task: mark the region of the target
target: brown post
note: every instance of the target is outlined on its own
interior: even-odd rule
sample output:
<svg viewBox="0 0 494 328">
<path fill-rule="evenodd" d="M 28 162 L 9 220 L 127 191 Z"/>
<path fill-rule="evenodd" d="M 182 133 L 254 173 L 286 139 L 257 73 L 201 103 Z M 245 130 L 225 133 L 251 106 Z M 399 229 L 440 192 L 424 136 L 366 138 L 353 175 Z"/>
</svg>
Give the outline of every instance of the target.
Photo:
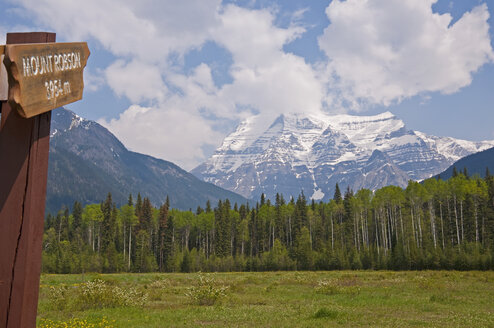
<svg viewBox="0 0 494 328">
<path fill-rule="evenodd" d="M 0 141 L 0 328 L 36 327 L 36 320 L 41 264 L 42 239 L 43 235 L 49 149 L 49 140 L 51 117 L 51 111 L 27 119 L 23 118 L 4 101 L 1 108 Z M 55 42 L 56 33 L 37 32 L 35 33 L 7 33 L 7 44 Z"/>
</svg>

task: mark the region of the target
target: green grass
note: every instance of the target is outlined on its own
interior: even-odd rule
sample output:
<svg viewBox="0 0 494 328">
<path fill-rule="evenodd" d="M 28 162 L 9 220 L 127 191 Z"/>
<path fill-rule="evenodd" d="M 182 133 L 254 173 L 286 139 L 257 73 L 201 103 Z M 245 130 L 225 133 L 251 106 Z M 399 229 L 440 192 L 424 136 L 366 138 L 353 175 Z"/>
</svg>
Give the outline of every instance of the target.
<svg viewBox="0 0 494 328">
<path fill-rule="evenodd" d="M 277 272 L 255 273 L 218 273 L 209 275 L 214 279 L 214 288 L 226 287 L 226 295 L 217 299 L 214 305 L 201 305 L 189 296 L 191 287 L 200 285 L 199 274 L 130 274 L 42 275 L 41 280 L 38 320 L 68 321 L 72 318 L 85 319 L 89 322 L 101 322 L 104 318 L 113 323 L 113 327 L 288 327 L 494 327 L 494 272 L 422 271 L 418 272 L 358 271 L 331 272 Z M 83 311 L 75 298 L 82 282 L 100 278 L 112 286 L 117 286 L 122 289 L 133 288 L 148 295 L 144 307 L 89 308 Z M 61 286 L 66 286 L 62 306 L 53 290 Z"/>
</svg>

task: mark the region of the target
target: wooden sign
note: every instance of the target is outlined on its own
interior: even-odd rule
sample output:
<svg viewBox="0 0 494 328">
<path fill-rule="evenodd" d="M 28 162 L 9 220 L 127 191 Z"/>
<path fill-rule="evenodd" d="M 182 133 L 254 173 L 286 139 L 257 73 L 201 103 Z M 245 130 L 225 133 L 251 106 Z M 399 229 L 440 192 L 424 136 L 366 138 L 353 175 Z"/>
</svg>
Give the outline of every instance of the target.
<svg viewBox="0 0 494 328">
<path fill-rule="evenodd" d="M 4 62 L 8 77 L 9 90 L 8 95 L 8 102 L 22 117 L 29 118 L 56 108 L 82 99 L 84 83 L 83 78 L 83 71 L 90 53 L 86 42 L 74 43 L 9 44 L 5 46 L 5 57 Z"/>
</svg>

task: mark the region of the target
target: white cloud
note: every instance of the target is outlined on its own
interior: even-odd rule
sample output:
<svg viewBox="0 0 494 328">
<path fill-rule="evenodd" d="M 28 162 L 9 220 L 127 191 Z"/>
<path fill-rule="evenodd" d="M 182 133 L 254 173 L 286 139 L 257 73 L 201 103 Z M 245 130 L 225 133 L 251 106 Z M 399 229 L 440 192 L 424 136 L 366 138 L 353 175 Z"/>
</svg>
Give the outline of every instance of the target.
<svg viewBox="0 0 494 328">
<path fill-rule="evenodd" d="M 106 69 L 105 74 L 108 83 L 118 96 L 125 96 L 132 102 L 137 104 L 146 101 L 162 101 L 164 100 L 167 89 L 162 79 L 160 70 L 157 66 L 142 61 L 136 60 L 126 63 L 122 60 L 117 60 Z"/>
<path fill-rule="evenodd" d="M 474 72 L 484 63 L 494 57 L 489 41 L 486 5 L 479 6 L 451 26 L 451 16 L 432 13 L 433 0 L 333 0 L 326 11 L 331 22 L 319 39 L 319 46 L 328 55 L 328 61 L 312 66 L 301 57 L 284 51 L 284 46 L 305 33 L 301 20 L 306 8 L 293 13 L 291 26 L 283 28 L 276 25 L 278 12 L 273 9 L 250 9 L 232 5 L 221 6 L 221 0 L 189 0 L 185 1 L 163 0 L 86 0 L 83 4 L 75 0 L 19 0 L 27 13 L 31 13 L 37 23 L 57 31 L 58 40 L 95 40 L 115 57 L 100 71 L 94 69 L 86 78 L 90 87 L 99 86 L 102 77 L 117 95 L 128 98 L 133 104 L 116 119 L 100 121 L 131 149 L 173 161 L 188 170 L 204 160 L 203 146 L 218 146 L 231 124 L 255 111 L 265 117 L 264 124 L 269 125 L 273 117 L 286 112 L 320 112 L 323 102 L 332 108 L 363 108 L 362 104 L 389 104 L 421 93 L 435 91 L 451 93 L 470 83 Z M 231 82 L 219 87 L 213 81 L 211 67 L 203 63 L 183 74 L 182 59 L 191 49 L 198 49 L 207 41 L 214 42 L 231 54 L 233 62 L 230 68 Z"/>
<path fill-rule="evenodd" d="M 450 27 L 452 17 L 448 14 L 433 13 L 431 6 L 436 0 L 419 1 L 413 0 L 349 0 L 345 1 L 335 0 L 325 9 L 330 23 L 319 40 L 319 45 L 329 58 L 324 77 L 331 90 L 331 101 L 335 104 L 342 102 L 356 109 L 361 108 L 362 103 L 386 105 L 426 92 L 441 92 L 447 94 L 455 92 L 471 83 L 473 73 L 490 60 L 494 59 L 493 51 L 490 44 L 487 6 L 483 4 L 466 13 Z"/>
<path fill-rule="evenodd" d="M 260 65 L 264 66 L 272 64 L 279 56 L 282 52 L 282 48 L 284 44 L 288 43 L 301 35 L 305 31 L 299 27 L 279 28 L 274 25 L 275 16 L 272 12 L 266 9 L 262 10 L 252 10 L 229 5 L 224 10 L 220 17 L 221 24 L 213 30 L 214 40 L 224 46 L 232 53 L 234 61 L 237 66 L 249 66 L 254 68 Z"/>
<path fill-rule="evenodd" d="M 131 106 L 116 119 L 108 120 L 100 120 L 100 122 L 118 136 L 130 149 L 148 154 L 172 161 L 187 169 L 192 169 L 206 157 L 202 150 L 204 145 L 216 145 L 221 142 L 223 135 L 214 129 L 214 118 L 207 118 L 200 114 L 204 108 L 211 108 L 217 104 L 217 89 L 214 85 L 211 75 L 210 68 L 204 63 L 195 69 L 189 76 L 177 75 L 171 76 L 175 86 L 181 89 L 181 93 L 171 94 L 153 106 L 147 107 L 136 105 Z"/>
<path fill-rule="evenodd" d="M 99 90 L 99 88 L 105 84 L 105 80 L 103 72 L 99 69 L 91 70 L 91 68 L 90 67 L 86 67 L 84 71 L 83 78 L 84 76 L 84 89 L 87 90 L 95 92 L 95 91 Z"/>
<path fill-rule="evenodd" d="M 263 123 L 270 124 L 272 118 L 284 112 L 320 110 L 321 100 L 323 96 L 321 86 L 312 68 L 302 58 L 283 52 L 283 45 L 300 36 L 303 31 L 300 27 L 279 28 L 274 25 L 275 15 L 269 10 L 251 10 L 230 5 L 222 9 L 218 16 L 219 23 L 211 30 L 211 39 L 230 52 L 234 62 L 231 68 L 232 83 L 219 88 L 214 84 L 210 67 L 205 64 L 198 65 L 189 75 L 177 73 L 167 67 L 160 69 L 166 77 L 166 82 L 180 91 L 162 97 L 156 95 L 155 91 L 165 89 L 162 85 L 155 90 L 151 85 L 159 85 L 158 72 L 146 69 L 136 81 L 129 82 L 130 77 L 139 72 L 119 61 L 110 66 L 106 71 L 109 83 L 117 94 L 125 95 L 136 103 L 145 99 L 156 99 L 158 104 L 145 110 L 136 110 L 136 106 L 130 108 L 116 120 L 101 122 L 132 148 L 175 161 L 187 169 L 192 168 L 205 159 L 201 149 L 206 145 L 218 146 L 225 135 L 214 131 L 213 126 L 234 121 L 251 114 L 252 108 L 268 118 Z M 175 129 L 167 129 L 167 134 L 170 138 L 154 138 L 168 124 Z M 132 138 L 142 127 L 147 132 L 138 138 Z M 156 129 L 146 126 L 155 125 Z M 182 135 L 186 130 L 186 138 Z M 175 151 L 178 143 L 180 148 Z"/>
<path fill-rule="evenodd" d="M 271 118 L 285 112 L 316 111 L 320 110 L 323 94 L 321 86 L 312 67 L 305 62 L 303 58 L 283 52 L 283 46 L 297 38 L 303 33 L 304 29 L 295 25 L 285 28 L 278 27 L 274 24 L 275 16 L 270 10 L 250 10 L 229 5 L 224 11 L 220 19 L 222 24 L 214 31 L 215 40 L 231 52 L 234 62 L 231 72 L 234 82 L 224 86 L 219 93 L 220 101 L 226 104 L 230 103 L 259 110 L 262 115 Z M 269 118 L 264 123 L 269 124 Z"/>
<path fill-rule="evenodd" d="M 179 107 L 166 108 L 155 107 L 149 108 L 133 105 L 117 118 L 109 121 L 99 120 L 104 125 L 117 135 L 124 144 L 132 150 L 147 154 L 152 154 L 157 157 L 180 164 L 184 169 L 191 169 L 199 162 L 204 159 L 205 155 L 201 149 L 204 144 L 208 144 L 212 140 L 221 140 L 221 135 L 216 132 L 198 116 L 183 110 Z M 197 138 L 197 133 L 202 134 L 202 138 Z"/>
<path fill-rule="evenodd" d="M 72 40 L 82 40 L 90 38 L 97 40 L 108 50 L 116 55 L 136 58 L 150 62 L 162 62 L 170 52 L 184 53 L 194 47 L 200 46 L 209 35 L 210 28 L 217 23 L 217 10 L 222 0 L 199 0 L 177 1 L 144 0 L 140 1 L 128 0 L 85 0 L 83 4 L 78 0 L 20 0 L 19 2 L 31 13 L 40 24 L 53 28 L 62 38 Z"/>
</svg>

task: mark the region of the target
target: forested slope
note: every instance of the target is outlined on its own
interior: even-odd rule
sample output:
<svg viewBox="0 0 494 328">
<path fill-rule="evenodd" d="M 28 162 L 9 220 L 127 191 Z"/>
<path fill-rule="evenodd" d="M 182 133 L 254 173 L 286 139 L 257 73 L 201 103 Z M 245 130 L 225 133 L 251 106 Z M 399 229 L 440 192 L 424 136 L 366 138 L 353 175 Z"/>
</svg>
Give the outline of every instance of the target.
<svg viewBox="0 0 494 328">
<path fill-rule="evenodd" d="M 228 199 L 218 202 L 214 208 L 209 203 L 192 211 L 181 211 L 170 208 L 167 202 L 158 208 L 153 208 L 148 198 L 129 199 L 128 204 L 117 209 L 110 194 L 103 203 L 84 207 L 76 203 L 71 214 L 68 210 L 46 219 L 43 269 L 47 272 L 63 272 L 100 271 L 105 272 L 128 271 L 144 272 L 151 271 L 203 271 L 369 269 L 494 269 L 493 253 L 494 241 L 494 177 L 472 178 L 459 174 L 447 181 L 430 179 L 421 184 L 411 181 L 405 189 L 394 186 L 385 187 L 373 192 L 365 188 L 355 192 L 348 190 L 342 194 L 337 186 L 333 199 L 328 202 L 307 203 L 303 194 L 296 199 L 284 200 L 280 194 L 273 203 L 263 197 L 255 204 L 234 204 Z"/>
</svg>

